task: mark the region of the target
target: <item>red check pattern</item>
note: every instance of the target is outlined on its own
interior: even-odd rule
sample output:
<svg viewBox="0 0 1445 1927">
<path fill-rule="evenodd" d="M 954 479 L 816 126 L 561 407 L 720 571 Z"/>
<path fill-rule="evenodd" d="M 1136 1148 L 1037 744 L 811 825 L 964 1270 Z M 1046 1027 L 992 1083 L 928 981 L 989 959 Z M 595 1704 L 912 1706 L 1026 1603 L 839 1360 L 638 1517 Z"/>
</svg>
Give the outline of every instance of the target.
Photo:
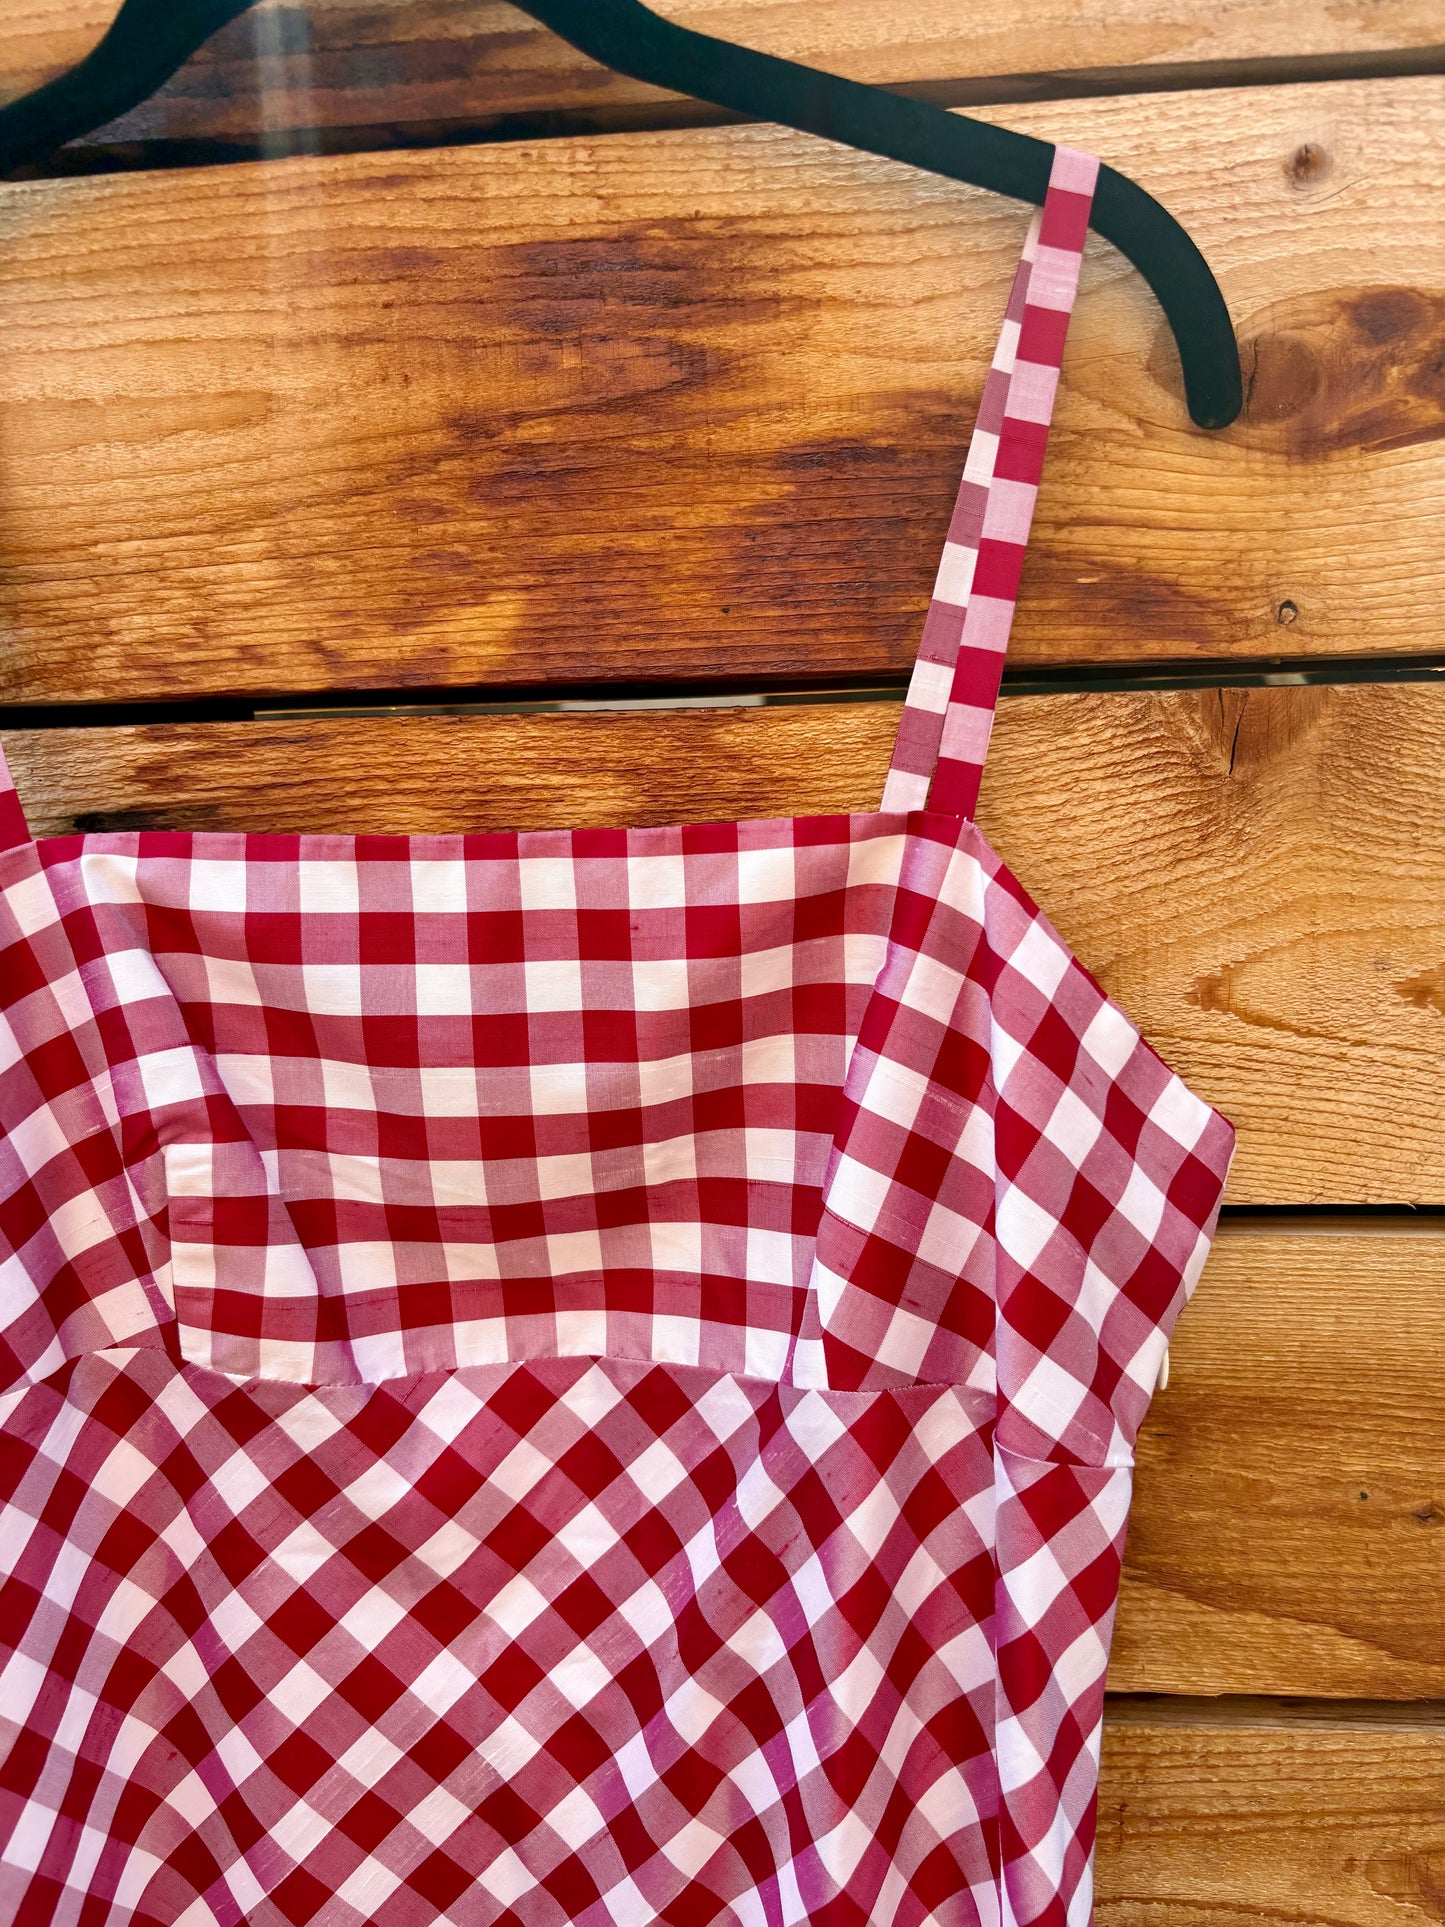
<svg viewBox="0 0 1445 1927">
<path fill-rule="evenodd" d="M 85 1927 L 699 1925 L 945 1927 L 1087 1923 L 1101 1703 L 1138 1426 L 1212 1234 L 1234 1138 L 1087 975 L 963 813 L 918 805 L 880 813 L 663 829 L 407 838 L 134 833 L 13 841 L 0 860 L 0 1384 L 0 1919 Z M 1042 231 L 1078 191 L 1068 156 Z"/>
<path fill-rule="evenodd" d="M 1020 583 L 1099 166 L 1097 158 L 1062 146 L 1055 150 L 1047 201 L 1031 222 L 980 406 L 915 665 L 883 801 L 884 810 L 932 809 L 972 816 L 977 800 Z"/>
</svg>

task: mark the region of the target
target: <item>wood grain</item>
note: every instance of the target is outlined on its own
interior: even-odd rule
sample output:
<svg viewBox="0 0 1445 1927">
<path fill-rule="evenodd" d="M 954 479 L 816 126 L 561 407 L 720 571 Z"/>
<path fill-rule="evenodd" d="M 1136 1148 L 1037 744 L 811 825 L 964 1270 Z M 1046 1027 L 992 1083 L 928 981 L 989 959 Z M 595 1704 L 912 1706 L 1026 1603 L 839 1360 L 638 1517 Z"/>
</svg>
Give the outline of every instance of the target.
<svg viewBox="0 0 1445 1927">
<path fill-rule="evenodd" d="M 368 134 L 376 142 L 440 125 L 476 128 L 558 114 L 612 126 L 677 98 L 599 68 L 511 7 L 471 0 L 270 0 L 214 38 L 155 100 L 102 133 L 102 146 L 162 140 L 202 143 L 277 141 L 298 130 Z M 1334 57 L 1342 62 L 1431 43 L 1442 31 L 1436 0 L 1341 0 L 1328 7 L 1300 6 L 1297 0 L 1248 0 L 1223 8 L 1198 0 L 1117 0 L 1105 10 L 1081 0 L 1038 0 L 1023 10 L 1005 0 L 980 0 L 966 8 L 931 0 L 664 0 L 657 10 L 695 29 L 871 82 L 945 82 L 980 76 L 1052 76 L 1067 70 L 1183 66 Z M 88 52 L 115 8 L 106 0 L 9 0 L 0 18 L 0 97 L 20 93 Z"/>
<path fill-rule="evenodd" d="M 850 675 L 905 670 L 913 651 L 1023 219 L 1014 205 L 775 129 L 730 128 L 10 185 L 0 201 L 0 699 L 16 701 L 619 678 Z M 1011 123 L 1101 150 L 1180 212 L 1218 270 L 1241 328 L 1251 395 L 1248 419 L 1215 436 L 1188 425 L 1168 333 L 1142 282 L 1102 243 L 1092 244 L 1015 648 L 1031 664 L 1416 651 L 1439 646 L 1426 612 L 1445 592 L 1445 159 L 1438 136 L 1445 80 L 1425 79 L 1012 107 Z"/>
<path fill-rule="evenodd" d="M 1109 1682 L 1118 1690 L 1191 1694 L 1252 1693 L 1407 1699 L 1445 1696 L 1445 1647 L 1439 1605 L 1445 1586 L 1445 1392 L 1437 1365 L 1445 1345 L 1445 1223 L 1422 1225 L 1377 1220 L 1374 1227 L 1327 1221 L 1294 1229 L 1227 1221 L 1172 1343 L 1170 1384 L 1156 1397 L 1141 1436 L 1126 1571 Z"/>
<path fill-rule="evenodd" d="M 1445 760 L 1445 690 L 1411 685 L 1012 698 L 1003 704 L 979 815 L 985 829 L 1066 938 L 1168 1058 L 1237 1124 L 1241 1137 L 1230 1194 L 1237 1203 L 1445 1203 L 1445 855 L 1438 774 Z M 11 733 L 5 740 L 37 831 L 155 825 L 194 828 L 423 831 L 718 819 L 875 808 L 899 711 L 892 703 L 568 715 L 349 719 Z"/>
<path fill-rule="evenodd" d="M 1445 1727 L 1437 1722 L 1390 1726 L 1367 1720 L 1299 1721 L 1283 1708 L 1221 1723 L 1197 1714 L 1178 1721 L 1116 1711 L 1104 1740 L 1097 1868 L 1097 1927 L 1387 1927 L 1434 1927 L 1445 1918 Z"/>
</svg>

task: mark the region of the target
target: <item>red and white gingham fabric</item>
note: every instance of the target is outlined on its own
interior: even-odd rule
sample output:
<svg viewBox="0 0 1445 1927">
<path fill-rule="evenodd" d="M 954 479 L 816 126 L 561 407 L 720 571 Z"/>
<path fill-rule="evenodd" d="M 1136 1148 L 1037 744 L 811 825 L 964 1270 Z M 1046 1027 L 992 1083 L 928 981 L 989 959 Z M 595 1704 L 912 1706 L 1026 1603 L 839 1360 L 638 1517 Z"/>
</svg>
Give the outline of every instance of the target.
<svg viewBox="0 0 1445 1927">
<path fill-rule="evenodd" d="M 28 841 L 12 794 L 0 874 L 0 1281 L 4 1302 L 0 1918 L 27 1927 L 642 1925 L 908 1927 L 1087 1922 L 1102 1695 L 1138 1425 L 1212 1233 L 1234 1138 L 1228 1123 L 1182 1085 L 1074 958 L 969 820 L 1087 217 L 1095 163 L 1062 149 L 990 384 L 884 812 L 681 828 L 428 837 L 109 833 Z"/>
</svg>

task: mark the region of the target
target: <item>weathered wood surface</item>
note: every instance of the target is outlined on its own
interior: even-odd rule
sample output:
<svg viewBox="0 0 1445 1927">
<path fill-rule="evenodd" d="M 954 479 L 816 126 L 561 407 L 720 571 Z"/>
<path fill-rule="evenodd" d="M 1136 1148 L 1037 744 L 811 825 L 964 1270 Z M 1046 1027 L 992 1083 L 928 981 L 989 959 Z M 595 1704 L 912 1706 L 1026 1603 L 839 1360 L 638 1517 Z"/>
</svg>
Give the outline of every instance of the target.
<svg viewBox="0 0 1445 1927">
<path fill-rule="evenodd" d="M 1223 1724 L 1195 1716 L 1177 1720 L 1137 1707 L 1116 1709 L 1105 1731 L 1097 1867 L 1097 1927 L 1392 1927 L 1435 1927 L 1445 1916 L 1445 1727 L 1436 1720 L 1390 1725 L 1362 1716 L 1333 1722 L 1292 1718 L 1290 1708 L 1247 1710 Z"/>
<path fill-rule="evenodd" d="M 283 140 L 293 130 L 383 142 L 440 125 L 471 129 L 555 115 L 616 127 L 650 107 L 677 110 L 677 98 L 600 68 L 515 9 L 480 0 L 270 0 L 216 35 L 155 99 L 97 136 L 100 146 L 160 140 L 225 144 Z M 1223 8 L 1203 0 L 1117 0 L 1105 10 L 1084 0 L 1040 0 L 1022 9 L 1006 0 L 980 0 L 967 7 L 930 0 L 663 0 L 656 10 L 700 31 L 875 83 L 960 82 L 986 77 L 1054 76 L 1072 70 L 1215 68 L 1230 63 L 1332 58 L 1342 63 L 1425 46 L 1442 36 L 1437 0 L 1340 0 L 1330 7 L 1302 6 L 1298 0 L 1248 0 Z M 0 98 L 20 93 L 83 57 L 115 11 L 110 0 L 8 0 L 0 15 Z"/>
<path fill-rule="evenodd" d="M 1445 1696 L 1445 1392 L 1438 1363 L 1445 1352 L 1445 1223 L 1317 1223 L 1287 1230 L 1246 1220 L 1226 1223 L 1173 1341 L 1169 1384 L 1155 1398 L 1139 1444 L 1136 1494 L 1110 1683 L 1119 1690 L 1190 1694 L 1259 1693 L 1408 1699 Z"/>
<path fill-rule="evenodd" d="M 1002 707 L 979 816 L 999 848 L 1075 949 L 1181 1072 L 1238 1124 L 1241 1142 L 1230 1193 L 1236 1203 L 1445 1203 L 1445 861 L 1439 772 L 1445 759 L 1445 690 L 1415 685 L 1009 698 Z M 894 703 L 519 717 L 345 719 L 6 734 L 6 744 L 38 831 L 147 825 L 412 832 L 716 819 L 875 808 L 899 711 Z"/>
<path fill-rule="evenodd" d="M 1015 205 L 776 129 L 726 128 L 9 185 L 0 209 L 0 700 L 86 700 L 224 691 L 901 671 L 910 661 L 1024 217 Z M 1445 590 L 1445 153 L 1437 136 L 1445 79 L 1422 79 L 1013 107 L 1011 123 L 1098 149 L 1177 208 L 1220 273 L 1245 342 L 1249 418 L 1215 436 L 1187 423 L 1169 335 L 1142 282 L 1101 242 L 1091 246 L 1014 656 L 1035 664 L 1436 649 L 1429 612 Z"/>
</svg>

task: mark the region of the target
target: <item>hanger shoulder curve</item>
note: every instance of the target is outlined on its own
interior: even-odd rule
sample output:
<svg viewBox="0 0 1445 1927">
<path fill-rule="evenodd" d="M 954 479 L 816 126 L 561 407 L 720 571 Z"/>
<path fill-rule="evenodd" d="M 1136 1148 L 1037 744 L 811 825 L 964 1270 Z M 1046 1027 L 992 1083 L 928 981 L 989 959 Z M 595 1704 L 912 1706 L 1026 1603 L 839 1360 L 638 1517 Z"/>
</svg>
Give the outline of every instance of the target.
<svg viewBox="0 0 1445 1927">
<path fill-rule="evenodd" d="M 592 58 L 632 77 L 756 119 L 770 121 L 1038 205 L 1046 192 L 1054 147 L 1046 141 L 696 32 L 664 18 L 638 0 L 517 0 L 521 8 Z M 98 45 L 76 67 L 0 110 L 0 174 L 38 159 L 143 103 L 220 27 L 248 10 L 255 0 L 125 0 Z M 1177 345 L 1190 417 L 1201 427 L 1221 428 L 1237 418 L 1244 400 L 1237 342 L 1224 298 L 1202 254 L 1179 222 L 1137 183 L 1103 165 L 1095 195 L 1092 225 L 1141 272 L 1166 316 Z"/>
</svg>

